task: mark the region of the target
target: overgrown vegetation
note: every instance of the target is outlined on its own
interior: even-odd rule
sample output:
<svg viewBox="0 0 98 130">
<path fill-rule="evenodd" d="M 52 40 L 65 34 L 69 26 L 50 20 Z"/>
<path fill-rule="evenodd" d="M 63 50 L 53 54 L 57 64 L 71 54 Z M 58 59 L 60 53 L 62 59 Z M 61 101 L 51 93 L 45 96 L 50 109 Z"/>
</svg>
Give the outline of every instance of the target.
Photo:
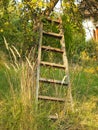
<svg viewBox="0 0 98 130">
<path fill-rule="evenodd" d="M 42 9 L 44 10 L 49 3 L 44 3 L 44 1 L 31 1 L 23 0 L 21 3 L 14 0 L 1 0 L 0 3 L 0 66 L 0 130 L 63 130 L 97 130 L 98 128 L 98 73 L 98 62 L 97 64 L 98 56 L 98 44 L 92 40 L 87 42 L 85 40 L 85 33 L 82 27 L 82 20 L 78 12 L 77 8 L 74 4 L 73 0 L 69 2 L 64 1 L 63 6 L 63 13 L 62 17 L 65 36 L 66 48 L 69 61 L 70 77 L 71 81 L 72 91 L 74 106 L 74 111 L 70 111 L 70 109 L 66 109 L 65 114 L 61 111 L 58 115 L 57 113 L 62 107 L 66 108 L 62 104 L 58 103 L 53 103 L 39 102 L 39 108 L 37 112 L 36 108 L 35 95 L 36 87 L 35 89 L 36 79 L 36 61 L 38 41 L 39 24 L 39 20 L 45 18 L 39 13 L 42 13 Z M 50 87 L 50 85 L 45 85 L 40 88 L 41 93 L 53 96 L 62 97 L 66 94 L 66 90 L 58 88 L 58 86 Z M 42 77 L 49 78 L 57 77 L 58 80 L 62 80 L 64 76 L 64 72 L 56 69 L 41 67 Z M 54 60 L 55 63 L 62 63 L 60 55 L 56 55 L 55 53 L 43 53 L 42 59 L 50 62 Z M 51 38 L 43 38 L 43 45 L 47 45 L 50 40 L 52 47 L 61 47 L 58 45 L 59 41 Z M 46 30 L 51 31 L 58 32 L 59 26 L 55 27 L 53 22 L 51 27 L 46 21 Z M 55 121 L 50 120 L 48 117 L 51 113 L 58 116 L 59 116 L 59 120 Z M 51 19 L 58 18 L 60 14 L 58 16 L 56 12 L 51 15 Z"/>
<path fill-rule="evenodd" d="M 49 130 L 57 130 L 67 130 L 65 129 L 74 130 L 78 129 L 83 130 L 97 130 L 98 128 L 98 122 L 97 124 L 98 117 L 98 113 L 97 109 L 98 105 L 98 88 L 97 84 L 98 74 L 98 65 L 94 61 L 92 65 L 89 61 L 89 66 L 85 64 L 85 62 L 84 61 L 83 66 L 81 66 L 77 64 L 73 65 L 70 64 L 70 71 L 72 87 L 72 91 L 74 103 L 74 112 L 68 111 L 56 122 L 51 122 L 48 118 L 49 112 L 50 114 L 51 109 L 55 111 L 60 104 L 57 104 L 56 106 L 52 104 L 52 108 L 47 108 L 47 104 L 45 107 L 45 104 L 41 103 L 42 108 L 40 106 L 39 112 L 36 113 L 35 107 L 34 92 L 35 90 L 34 85 L 34 81 L 35 79 L 33 78 L 35 74 L 34 71 L 34 67 L 35 63 L 32 67 L 30 57 L 26 57 L 26 61 L 17 62 L 17 64 L 14 63 L 17 61 L 13 61 L 13 63 L 9 63 L 3 64 L 0 68 L 0 121 L 0 129 L 3 130 L 8 130 L 6 129 L 15 130 L 21 130 L 25 129 L 36 130 L 36 126 L 39 130 L 44 130 L 42 129 Z M 49 93 L 52 91 L 43 90 Z"/>
</svg>

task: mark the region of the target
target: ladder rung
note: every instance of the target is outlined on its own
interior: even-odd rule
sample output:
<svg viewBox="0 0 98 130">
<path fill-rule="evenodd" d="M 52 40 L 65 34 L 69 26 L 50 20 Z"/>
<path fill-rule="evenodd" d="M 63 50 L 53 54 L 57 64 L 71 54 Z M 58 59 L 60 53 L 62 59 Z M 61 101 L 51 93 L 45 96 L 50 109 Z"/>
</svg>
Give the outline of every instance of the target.
<svg viewBox="0 0 98 130">
<path fill-rule="evenodd" d="M 41 61 L 41 65 L 44 65 L 53 67 L 65 69 L 65 66 L 63 65 L 52 63 Z"/>
<path fill-rule="evenodd" d="M 50 50 L 51 51 L 60 52 L 58 53 L 63 53 L 63 50 L 56 48 L 55 48 L 48 46 L 42 46 L 42 49 L 44 49 L 48 51 Z"/>
<path fill-rule="evenodd" d="M 58 119 L 58 115 L 49 115 L 49 119 L 56 120 Z"/>
<path fill-rule="evenodd" d="M 38 98 L 38 99 L 45 100 L 56 101 L 61 102 L 65 102 L 65 99 L 63 98 L 59 98 L 46 96 L 39 95 Z"/>
<path fill-rule="evenodd" d="M 62 35 L 60 34 L 55 33 L 51 32 L 47 32 L 43 31 L 43 34 L 46 35 L 47 35 L 58 38 L 62 38 Z"/>
<path fill-rule="evenodd" d="M 67 85 L 69 84 L 58 80 L 50 79 L 40 78 L 40 80 L 41 82 L 52 83 L 63 85 L 69 86 Z"/>
</svg>

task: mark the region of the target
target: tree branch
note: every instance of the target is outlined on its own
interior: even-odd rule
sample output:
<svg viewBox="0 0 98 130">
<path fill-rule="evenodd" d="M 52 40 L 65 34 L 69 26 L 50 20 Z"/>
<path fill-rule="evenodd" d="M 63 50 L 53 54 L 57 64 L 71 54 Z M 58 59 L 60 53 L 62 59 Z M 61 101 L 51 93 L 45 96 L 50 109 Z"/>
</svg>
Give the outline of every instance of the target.
<svg viewBox="0 0 98 130">
<path fill-rule="evenodd" d="M 49 6 L 47 6 L 46 10 L 44 12 L 45 15 L 48 16 L 49 16 L 49 15 L 53 10 L 55 6 L 58 2 L 60 0 L 50 0 Z"/>
</svg>

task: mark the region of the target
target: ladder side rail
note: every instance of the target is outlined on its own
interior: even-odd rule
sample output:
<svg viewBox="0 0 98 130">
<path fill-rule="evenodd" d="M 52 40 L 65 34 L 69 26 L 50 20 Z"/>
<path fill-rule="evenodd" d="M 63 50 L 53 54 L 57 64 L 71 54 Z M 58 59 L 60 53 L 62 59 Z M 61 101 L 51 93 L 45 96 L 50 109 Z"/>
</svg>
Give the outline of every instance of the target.
<svg viewBox="0 0 98 130">
<path fill-rule="evenodd" d="M 64 32 L 62 28 L 61 26 L 60 32 L 63 36 L 61 40 L 60 41 L 61 46 L 63 51 L 63 58 L 64 66 L 66 66 L 65 71 L 66 76 L 67 75 L 66 79 L 68 83 L 68 87 L 67 96 L 65 108 L 65 111 L 68 104 L 66 103 L 70 102 L 71 107 L 70 105 L 72 111 L 74 111 L 74 107 L 72 95 L 71 90 L 71 85 L 70 80 L 69 71 L 68 60 L 66 50 L 66 44 L 64 36 Z"/>
<path fill-rule="evenodd" d="M 65 73 L 67 77 L 66 78 L 68 82 L 68 84 L 70 83 L 70 78 L 69 78 L 69 67 L 68 67 L 68 58 L 67 58 L 67 54 L 66 54 L 66 46 L 65 45 L 64 33 L 60 41 L 61 47 L 63 51 L 63 62 L 65 67 Z M 63 31 L 63 30 L 62 30 Z M 62 33 L 63 33 L 63 32 Z"/>
<path fill-rule="evenodd" d="M 43 35 L 42 28 L 43 30 L 43 25 L 44 24 L 40 23 L 40 27 L 39 34 L 40 35 L 38 49 L 38 53 L 37 66 L 37 73 L 36 86 L 36 100 L 35 98 L 36 102 L 36 106 L 38 103 L 38 99 L 39 87 L 40 73 L 40 69 L 41 55 L 41 51 L 42 39 Z"/>
</svg>

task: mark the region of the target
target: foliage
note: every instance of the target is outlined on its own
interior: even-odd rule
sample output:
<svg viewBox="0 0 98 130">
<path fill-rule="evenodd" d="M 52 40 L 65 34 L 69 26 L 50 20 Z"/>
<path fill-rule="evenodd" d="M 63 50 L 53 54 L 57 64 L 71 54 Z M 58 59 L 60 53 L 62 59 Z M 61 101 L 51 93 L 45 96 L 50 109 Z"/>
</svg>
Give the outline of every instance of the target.
<svg viewBox="0 0 98 130">
<path fill-rule="evenodd" d="M 97 130 L 98 128 L 98 122 L 97 124 L 98 116 L 98 109 L 97 111 L 98 103 L 98 89 L 97 85 L 98 71 L 93 71 L 93 73 L 90 71 L 85 71 L 85 70 L 97 68 L 96 61 L 95 62 L 91 62 L 94 64 L 89 64 L 89 66 L 83 65 L 85 66 L 81 66 L 77 65 L 73 66 L 73 63 L 70 67 L 71 80 L 72 86 L 72 92 L 74 103 L 74 112 L 72 112 L 68 111 L 57 123 L 57 130 L 63 130 L 67 129 L 72 130 L 89 130 L 89 129 L 93 130 Z"/>
<path fill-rule="evenodd" d="M 38 44 L 39 23 L 39 20 L 43 18 L 43 17 L 41 14 L 46 7 L 48 6 L 49 2 L 39 1 L 30 1 L 24 0 L 21 2 L 16 3 L 14 0 L 9 0 L 6 2 L 3 1 L 5 0 L 1 0 L 0 19 L 0 27 L 1 25 L 0 32 L 0 45 L 3 51 L 4 50 L 5 52 L 4 47 L 3 36 L 7 39 L 8 43 L 13 45 L 18 47 L 16 48 L 20 51 L 23 56 L 24 54 L 29 52 L 31 47 Z M 82 21 L 80 16 L 78 10 L 77 6 L 73 3 L 75 2 L 71 0 L 69 1 L 63 1 L 62 5 L 63 7 L 63 14 L 62 18 L 64 30 L 65 35 L 66 47 L 68 54 L 69 58 L 75 55 L 74 57 L 77 57 L 77 49 L 78 51 L 83 44 L 84 47 L 85 41 L 84 43 L 85 38 L 83 37 L 84 33 L 84 31 L 82 27 Z M 51 14 L 52 19 L 53 18 L 58 18 L 60 14 L 58 15 L 59 14 L 55 12 Z M 54 26 L 54 25 L 50 28 L 54 28 L 54 30 L 56 30 Z M 75 46 L 79 45 L 78 46 L 78 47 Z M 47 26 L 48 28 L 48 23 Z M 80 36 L 80 41 L 79 39 Z"/>
<path fill-rule="evenodd" d="M 34 79 L 33 82 L 32 82 L 32 74 L 35 75 L 34 70 L 34 66 L 31 65 L 31 61 L 30 57 L 27 57 L 25 62 L 21 60 L 21 62 L 17 61 L 17 66 L 15 65 L 15 61 L 13 61 L 13 66 L 8 63 L 6 64 L 8 65 L 10 69 L 4 68 L 0 68 L 0 120 L 0 129 L 3 130 L 8 130 L 6 129 L 15 130 L 23 130 L 24 128 L 27 130 L 36 130 L 36 126 L 38 130 L 63 130 L 68 129 L 72 130 L 81 129 L 86 130 L 93 129 L 97 130 L 98 129 L 97 118 L 98 120 L 98 115 L 97 111 L 98 103 L 97 96 L 98 98 L 97 89 L 98 91 L 97 84 L 98 74 L 96 60 L 92 65 L 81 67 L 83 66 L 76 65 L 73 67 L 74 66 L 70 66 L 71 75 L 72 91 L 74 102 L 74 112 L 72 112 L 68 111 L 65 115 L 56 122 L 52 122 L 48 120 L 47 105 L 42 103 L 41 105 L 43 109 L 40 108 L 37 112 L 35 110 L 34 95 L 33 95 L 35 90 L 33 85 L 34 85 Z M 96 70 L 92 74 L 91 71 L 85 71 L 92 68 L 90 67 L 96 68 Z M 43 73 L 47 76 L 47 74 L 43 69 Z M 55 110 L 58 107 L 56 106 Z M 54 72 L 57 73 L 58 76 L 58 72 Z M 43 91 L 47 91 L 47 89 Z M 15 50 L 14 53 L 16 53 Z M 33 83 L 32 85 L 31 82 Z"/>
<path fill-rule="evenodd" d="M 50 122 L 47 117 L 45 112 L 41 113 L 39 109 L 39 111 L 36 110 L 35 95 L 35 84 L 35 64 L 32 58 L 30 56 L 34 54 L 34 50 L 33 48 L 33 52 L 29 53 L 28 58 L 26 55 L 25 57 L 25 61 L 20 58 L 22 58 L 20 54 L 16 48 L 12 48 L 12 46 L 8 46 L 7 50 L 8 49 L 10 56 L 11 59 L 9 63 L 7 63 L 7 69 L 6 66 L 0 69 L 0 80 L 3 82 L 0 82 L 0 129 L 3 130 L 8 130 L 6 129 L 15 130 L 25 130 L 23 129 L 29 130 L 27 129 L 32 130 L 30 129 L 36 130 L 36 128 L 42 130 L 49 126 L 50 127 L 49 129 L 51 130 L 54 129 L 50 126 L 49 125 L 50 123 Z M 30 63 L 33 62 L 33 65 Z"/>
<path fill-rule="evenodd" d="M 15 2 L 10 0 L 6 2 L 6 5 L 3 0 L 1 1 L 2 5 L 1 3 L 0 13 L 1 11 L 0 16 L 0 27 L 1 25 L 0 32 L 0 49 L 4 50 L 5 52 L 4 47 L 3 37 L 5 37 L 7 39 L 8 43 L 13 45 L 17 46 L 18 50 L 21 50 L 21 53 L 23 53 L 29 50 L 35 41 L 34 42 L 33 35 L 33 30 L 32 32 L 33 26 L 33 17 L 31 11 L 32 10 L 28 10 L 27 12 L 27 9 L 24 4 L 25 3 L 15 3 Z M 37 37 L 36 31 L 34 35 L 36 35 Z"/>
<path fill-rule="evenodd" d="M 84 31 L 82 27 L 82 21 L 80 16 L 79 16 L 77 8 L 74 4 L 73 0 L 63 3 L 63 13 L 62 17 L 65 36 L 66 45 L 67 53 L 69 57 L 70 61 L 74 62 L 75 64 L 70 65 L 70 69 L 72 90 L 73 97 L 75 106 L 74 107 L 74 112 L 69 111 L 61 118 L 55 122 L 49 121 L 48 116 L 52 110 L 55 114 L 58 108 L 61 109 L 61 105 L 54 103 L 53 105 L 42 102 L 39 103 L 40 106 L 38 111 L 36 111 L 35 96 L 35 84 L 36 76 L 35 72 L 36 68 L 36 61 L 35 57 L 36 49 L 31 46 L 38 44 L 39 20 L 43 18 L 40 14 L 47 5 L 48 4 L 42 5 L 45 4 L 41 1 L 33 0 L 32 1 L 24 0 L 20 3 L 17 3 L 13 0 L 1 0 L 0 3 L 0 50 L 0 129 L 3 130 L 37 130 L 63 130 L 67 129 L 71 130 L 82 129 L 87 130 L 91 129 L 98 130 L 98 123 L 97 125 L 98 114 L 97 110 L 98 104 L 97 95 L 98 69 L 98 65 L 96 61 L 98 56 L 96 46 L 92 41 L 85 43 Z M 43 67 L 42 70 L 44 78 L 52 78 L 56 75 L 59 81 L 63 78 L 65 73 L 56 69 L 52 69 Z M 51 89 L 49 84 L 45 89 L 41 88 L 44 93 L 50 94 L 53 96 L 56 91 L 56 95 L 61 97 L 67 93 L 64 90 L 56 86 Z M 54 61 L 62 64 L 61 57 L 58 55 L 50 53 L 49 55 L 44 55 L 46 60 L 50 60 L 50 63 L 54 58 Z M 59 43 L 58 39 L 57 42 L 51 38 L 47 38 L 43 39 L 45 45 L 47 45 L 50 40 L 53 47 L 59 47 L 59 45 L 54 43 Z M 58 33 L 59 26 L 55 27 L 53 23 L 50 28 L 49 23 L 45 23 L 47 27 L 45 29 L 49 31 L 54 31 Z M 54 13 L 50 16 L 53 18 L 58 18 L 57 13 Z M 75 65 L 78 61 L 82 63 L 79 65 Z M 49 92 L 47 89 L 49 87 Z M 48 106 L 51 105 L 51 107 Z"/>
<path fill-rule="evenodd" d="M 63 2 L 63 17 L 62 15 L 63 25 L 65 37 L 66 46 L 67 54 L 70 60 L 71 57 L 75 63 L 77 59 L 78 62 L 79 60 L 79 56 L 80 52 L 84 49 L 85 41 L 85 32 L 82 25 L 82 21 L 81 17 L 79 13 L 78 7 L 75 5 L 73 0 L 69 0 L 71 1 L 65 2 L 67 1 Z"/>
</svg>

